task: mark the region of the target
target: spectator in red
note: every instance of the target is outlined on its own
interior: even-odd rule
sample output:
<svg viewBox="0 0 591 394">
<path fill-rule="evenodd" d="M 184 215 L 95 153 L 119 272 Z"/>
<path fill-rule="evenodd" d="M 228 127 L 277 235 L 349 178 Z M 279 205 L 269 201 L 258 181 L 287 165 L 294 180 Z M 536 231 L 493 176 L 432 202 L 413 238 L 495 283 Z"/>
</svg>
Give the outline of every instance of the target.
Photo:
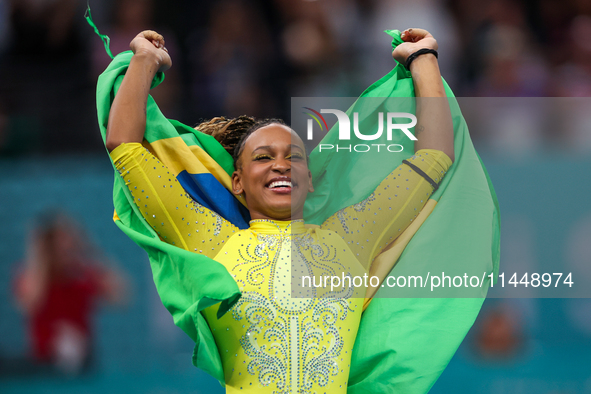
<svg viewBox="0 0 591 394">
<path fill-rule="evenodd" d="M 123 280 L 115 271 L 100 265 L 93 248 L 79 226 L 71 219 L 62 213 L 46 213 L 32 232 L 29 243 L 26 262 L 15 283 L 16 298 L 20 307 L 27 316 L 29 333 L 34 359 L 40 363 L 53 365 L 63 372 L 75 374 L 88 367 L 92 354 L 92 317 L 95 311 L 96 301 L 103 299 L 110 302 L 121 302 L 123 298 Z"/>
</svg>

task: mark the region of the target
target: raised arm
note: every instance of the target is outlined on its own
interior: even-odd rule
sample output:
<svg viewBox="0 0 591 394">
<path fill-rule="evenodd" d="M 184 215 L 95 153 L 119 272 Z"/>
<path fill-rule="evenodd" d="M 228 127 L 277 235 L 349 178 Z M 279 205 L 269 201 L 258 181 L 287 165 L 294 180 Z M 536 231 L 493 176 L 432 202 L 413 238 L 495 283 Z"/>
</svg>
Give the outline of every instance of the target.
<svg viewBox="0 0 591 394">
<path fill-rule="evenodd" d="M 410 69 L 417 99 L 417 124 L 415 128 L 415 135 L 417 139 L 415 143 L 415 152 L 422 149 L 433 149 L 442 151 L 454 162 L 454 141 L 453 126 L 448 99 L 437 99 L 438 97 L 445 98 L 446 96 L 436 56 L 432 53 L 420 54 L 411 62 Z M 437 50 L 438 44 L 432 35 L 424 29 L 412 28 L 404 31 L 401 36 L 404 42 L 396 47 L 392 54 L 395 60 L 405 65 L 409 56 L 421 49 L 430 49 Z"/>
<path fill-rule="evenodd" d="M 347 243 L 362 264 L 369 270 L 375 257 L 404 231 L 419 214 L 439 184 L 454 160 L 453 136 L 453 125 L 449 106 L 435 55 L 430 53 L 416 56 L 410 66 L 417 98 L 417 125 L 415 129 L 415 155 L 406 160 L 384 179 L 369 197 L 358 203 L 340 210 L 327 219 L 320 228 L 336 231 Z M 404 42 L 394 50 L 393 55 L 398 62 L 405 64 L 410 55 L 421 49 L 437 49 L 437 41 L 424 29 L 408 29 L 401 34 Z"/>
<path fill-rule="evenodd" d="M 112 104 L 109 116 L 106 139 L 106 146 L 110 152 L 123 143 L 137 142 L 142 143 L 146 126 L 146 106 L 152 80 L 158 71 L 164 71 L 171 67 L 172 62 L 164 45 L 164 39 L 161 34 L 148 30 L 140 33 L 131 41 L 130 47 L 134 54 L 132 58 L 125 76 Z"/>
<path fill-rule="evenodd" d="M 146 114 L 147 100 L 152 81 L 156 73 L 168 69 L 172 63 L 165 48 L 163 37 L 154 31 L 144 31 L 136 36 L 130 45 L 134 54 L 124 78 L 112 104 L 108 122 L 106 143 L 112 160 L 130 192 L 135 204 L 147 222 L 157 233 L 163 241 L 189 251 L 214 257 L 224 245 L 226 241 L 237 228 L 216 213 L 194 201 L 183 188 L 169 168 L 142 145 L 146 124 Z"/>
</svg>

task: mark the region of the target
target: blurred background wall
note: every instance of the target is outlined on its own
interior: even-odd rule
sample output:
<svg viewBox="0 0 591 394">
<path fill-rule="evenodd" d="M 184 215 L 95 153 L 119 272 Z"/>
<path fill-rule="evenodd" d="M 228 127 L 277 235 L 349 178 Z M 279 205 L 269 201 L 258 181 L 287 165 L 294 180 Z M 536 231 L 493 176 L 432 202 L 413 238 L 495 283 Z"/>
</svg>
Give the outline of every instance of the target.
<svg viewBox="0 0 591 394">
<path fill-rule="evenodd" d="M 164 83 L 151 92 L 165 115 L 191 125 L 217 115 L 289 118 L 291 96 L 356 96 L 395 66 L 385 29 L 426 28 L 438 39 L 442 74 L 460 99 L 476 146 L 495 184 L 502 211 L 502 271 L 551 266 L 566 270 L 591 265 L 591 184 L 588 180 L 591 153 L 591 2 L 583 0 L 316 0 L 225 0 L 219 1 L 91 0 L 94 19 L 102 32 L 110 36 L 113 53 L 127 50 L 130 40 L 143 29 L 155 29 L 164 35 L 174 63 Z M 103 45 L 84 20 L 85 0 L 0 0 L 0 257 L 0 393 L 128 393 L 223 392 L 217 383 L 191 365 L 192 341 L 177 329 L 155 293 L 146 254 L 122 234 L 112 221 L 112 169 L 99 136 L 94 104 L 95 79 L 110 62 Z M 533 299 L 489 299 L 468 337 L 432 391 L 436 393 L 591 393 L 591 301 L 587 299 Z M 31 340 L 26 319 L 17 302 L 19 283 L 38 214 L 56 208 L 67 212 L 87 234 L 104 267 L 117 271 L 126 289 L 123 301 L 111 306 L 105 300 L 91 317 L 90 363 L 75 374 L 31 367 Z"/>
</svg>

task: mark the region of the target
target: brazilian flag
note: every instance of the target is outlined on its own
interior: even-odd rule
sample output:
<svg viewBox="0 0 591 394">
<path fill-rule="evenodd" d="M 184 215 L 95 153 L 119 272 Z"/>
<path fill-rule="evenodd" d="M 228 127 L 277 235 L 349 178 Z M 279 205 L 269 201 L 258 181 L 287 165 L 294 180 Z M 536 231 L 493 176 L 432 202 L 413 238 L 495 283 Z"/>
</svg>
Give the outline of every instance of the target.
<svg viewBox="0 0 591 394">
<path fill-rule="evenodd" d="M 367 302 L 353 352 L 348 392 L 356 394 L 383 392 L 424 393 L 430 389 L 450 361 L 478 314 L 487 291 L 486 285 L 478 298 L 382 298 L 379 290 L 372 302 Z M 498 271 L 500 219 L 497 200 L 488 175 L 472 144 L 465 122 L 455 101 L 450 100 L 455 136 L 455 162 L 415 222 L 379 258 L 396 264 L 390 275 L 404 275 L 422 270 L 435 270 L 448 266 L 468 265 L 487 274 Z M 113 197 L 115 210 L 114 219 L 117 226 L 148 253 L 156 287 L 163 303 L 172 315 L 175 323 L 196 342 L 192 362 L 224 384 L 222 365 L 212 334 L 200 312 L 209 306 L 220 304 L 218 315 L 223 315 L 241 297 L 237 285 L 222 265 L 202 255 L 192 253 L 162 242 L 140 214 L 116 170 Z M 232 158 L 215 139 L 177 121 L 165 118 L 150 96 L 147 105 L 147 123 L 144 145 L 166 165 L 193 199 L 216 212 L 240 228 L 247 228 L 249 219 L 244 201 L 236 198 L 231 192 L 230 176 L 234 170 Z M 347 156 L 331 155 L 315 150 L 310 155 L 310 165 L 316 189 L 306 202 L 305 221 L 318 224 L 340 209 L 365 199 L 377 186 L 405 157 L 399 156 L 377 171 L 369 155 Z M 111 105 L 132 57 L 131 50 L 117 55 L 99 78 L 97 86 L 97 110 L 99 126 L 104 140 Z M 361 97 L 385 98 L 400 97 L 414 97 L 411 74 L 399 64 L 391 72 L 368 88 Z M 339 135 L 332 129 L 321 143 L 336 143 Z M 108 54 L 108 37 L 99 34 L 88 12 L 87 20 L 103 40 Z M 402 42 L 399 31 L 387 31 L 393 38 L 394 47 Z M 165 76 L 158 73 L 153 82 L 153 87 L 162 82 Z M 344 184 L 363 185 L 343 190 Z M 388 108 L 376 106 L 376 113 Z M 453 97 L 451 90 L 445 85 L 449 97 Z M 362 173 L 363 183 L 355 182 Z M 335 179 L 351 181 L 335 183 Z"/>
</svg>

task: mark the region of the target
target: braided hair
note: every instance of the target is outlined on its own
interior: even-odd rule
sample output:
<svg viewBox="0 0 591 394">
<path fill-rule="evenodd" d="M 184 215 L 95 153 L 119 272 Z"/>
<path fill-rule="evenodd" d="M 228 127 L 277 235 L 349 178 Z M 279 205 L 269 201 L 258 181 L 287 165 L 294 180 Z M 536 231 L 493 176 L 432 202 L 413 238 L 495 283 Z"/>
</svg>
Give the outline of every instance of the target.
<svg viewBox="0 0 591 394">
<path fill-rule="evenodd" d="M 257 121 L 252 117 L 243 115 L 236 118 L 229 119 L 225 117 L 216 117 L 204 122 L 200 123 L 195 129 L 209 135 L 213 136 L 226 150 L 231 155 L 233 155 L 235 146 L 236 146 L 241 138 Z"/>
<path fill-rule="evenodd" d="M 194 128 L 206 134 L 211 135 L 232 155 L 234 163 L 234 167 L 237 168 L 237 164 L 246 142 L 249 136 L 259 129 L 272 124 L 287 125 L 282 119 L 272 118 L 261 120 L 256 120 L 255 118 L 244 115 L 230 119 L 223 117 L 217 117 L 203 122 Z"/>
</svg>

